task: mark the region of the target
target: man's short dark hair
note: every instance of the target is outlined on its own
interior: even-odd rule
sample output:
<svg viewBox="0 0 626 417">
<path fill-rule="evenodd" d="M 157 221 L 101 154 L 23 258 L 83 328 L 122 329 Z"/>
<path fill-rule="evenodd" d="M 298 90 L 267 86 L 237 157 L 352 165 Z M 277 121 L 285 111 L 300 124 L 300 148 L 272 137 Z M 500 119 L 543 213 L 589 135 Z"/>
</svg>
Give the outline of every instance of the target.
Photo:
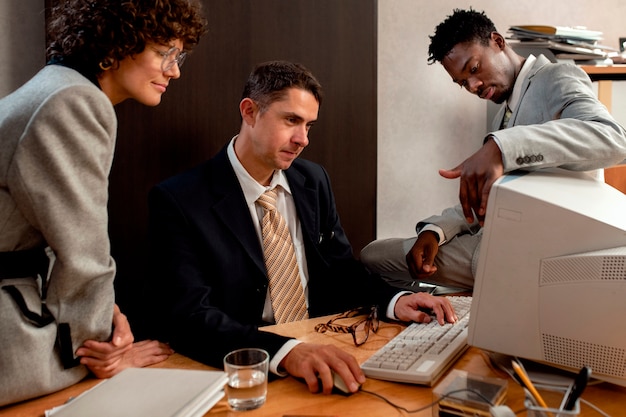
<svg viewBox="0 0 626 417">
<path fill-rule="evenodd" d="M 242 94 L 242 98 L 249 98 L 255 101 L 263 113 L 273 102 L 278 101 L 284 98 L 289 88 L 298 88 L 310 92 L 315 98 L 320 107 L 323 95 L 321 85 L 311 72 L 301 64 L 284 61 L 271 61 L 260 64 L 253 69 L 246 83 Z"/>
<path fill-rule="evenodd" d="M 429 56 L 428 60 L 429 64 L 442 61 L 447 54 L 458 44 L 468 42 L 477 41 L 484 45 L 488 45 L 492 32 L 498 32 L 492 21 L 486 16 L 484 12 L 477 12 L 471 8 L 468 10 L 454 9 L 452 14 L 436 27 L 434 36 L 430 36 L 431 42 L 429 46 Z"/>
</svg>

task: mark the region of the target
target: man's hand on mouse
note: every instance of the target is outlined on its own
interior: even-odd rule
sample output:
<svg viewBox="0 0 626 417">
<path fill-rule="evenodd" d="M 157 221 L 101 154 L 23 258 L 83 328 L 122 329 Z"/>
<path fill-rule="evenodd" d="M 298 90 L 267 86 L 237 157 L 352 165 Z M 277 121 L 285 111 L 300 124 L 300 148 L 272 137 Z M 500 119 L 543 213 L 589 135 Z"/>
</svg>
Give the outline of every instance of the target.
<svg viewBox="0 0 626 417">
<path fill-rule="evenodd" d="M 290 375 L 304 379 L 310 391 L 315 393 L 321 391 L 325 394 L 331 394 L 334 385 L 333 371 L 342 379 L 350 392 L 356 392 L 366 380 L 365 376 L 358 363 L 354 357 L 335 346 L 306 343 L 300 343 L 292 349 L 290 353 L 281 361 L 281 365 Z M 321 381 L 321 388 L 319 382 Z"/>
</svg>

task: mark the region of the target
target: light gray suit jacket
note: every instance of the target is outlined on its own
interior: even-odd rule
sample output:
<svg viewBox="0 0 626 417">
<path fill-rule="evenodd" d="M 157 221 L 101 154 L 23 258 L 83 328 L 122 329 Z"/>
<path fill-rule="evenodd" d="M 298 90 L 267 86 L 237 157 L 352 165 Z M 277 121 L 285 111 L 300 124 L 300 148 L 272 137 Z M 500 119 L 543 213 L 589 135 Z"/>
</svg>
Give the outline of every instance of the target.
<svg viewBox="0 0 626 417">
<path fill-rule="evenodd" d="M 606 108 L 595 96 L 588 75 L 576 65 L 561 63 L 552 63 L 541 54 L 536 60 L 522 86 L 522 94 L 519 104 L 511 116 L 508 129 L 498 130 L 505 111 L 503 106 L 494 119 L 491 134 L 496 137 L 501 148 L 505 173 L 519 168 L 529 170 L 541 168 L 556 167 L 579 171 L 587 171 L 607 167 L 620 162 L 626 158 L 626 130 L 615 121 Z"/>
<path fill-rule="evenodd" d="M 626 130 L 615 121 L 606 108 L 595 96 L 589 77 L 583 70 L 573 64 L 555 63 L 540 55 L 536 60 L 522 85 L 522 93 L 519 104 L 509 119 L 508 128 L 499 130 L 505 111 L 504 104 L 495 117 L 490 134 L 496 137 L 502 152 L 504 171 L 508 172 L 518 169 L 531 170 L 552 167 L 581 171 L 595 170 L 613 165 L 626 159 Z M 482 229 L 476 223 L 471 225 L 466 222 L 460 205 L 446 209 L 441 215 L 428 217 L 415 226 L 418 233 L 426 223 L 435 224 L 443 229 L 446 240 L 450 241 L 456 235 L 466 233 L 480 233 Z M 477 262 L 478 246 L 473 256 Z"/>
<path fill-rule="evenodd" d="M 113 282 L 115 267 L 109 248 L 107 205 L 108 195 L 108 179 L 114 151 L 117 124 L 114 109 L 110 101 L 100 89 L 75 70 L 51 64 L 43 69 L 22 87 L 0 101 L 0 253 L 47 246 L 55 259 L 50 269 L 46 304 L 56 321 L 40 328 L 32 325 L 23 315 L 7 292 L 0 290 L 0 405 L 52 392 L 77 382 L 88 373 L 82 365 L 64 370 L 56 342 L 58 323 L 68 323 L 71 331 L 73 352 L 87 339 L 106 340 L 110 335 L 114 301 Z M 13 286 L 19 290 L 31 311 L 40 312 L 42 308 L 40 281 L 35 278 L 4 279 L 0 280 L 0 287 Z"/>
</svg>

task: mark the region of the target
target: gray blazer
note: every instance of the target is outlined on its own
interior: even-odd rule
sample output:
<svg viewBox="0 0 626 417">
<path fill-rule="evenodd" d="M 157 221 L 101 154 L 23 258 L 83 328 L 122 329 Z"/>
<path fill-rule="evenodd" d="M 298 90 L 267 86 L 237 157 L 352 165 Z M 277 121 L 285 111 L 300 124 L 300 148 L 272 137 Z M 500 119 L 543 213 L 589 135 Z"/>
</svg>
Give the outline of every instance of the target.
<svg viewBox="0 0 626 417">
<path fill-rule="evenodd" d="M 98 87 L 74 70 L 51 64 L 44 68 L 22 87 L 0 101 L 0 252 L 10 252 L 46 246 L 54 261 L 50 266 L 46 304 L 55 321 L 42 327 L 33 326 L 24 316 L 4 287 L 12 286 L 18 289 L 31 312 L 42 311 L 41 282 L 37 277 L 12 279 L 5 276 L 0 281 L 0 405 L 25 399 L 55 391 L 77 382 L 88 373 L 82 365 L 64 370 L 56 341 L 58 324 L 63 323 L 71 332 L 71 348 L 73 353 L 86 339 L 106 340 L 110 335 L 114 298 L 113 283 L 115 265 L 110 255 L 107 222 L 108 178 L 113 156 L 117 125 L 114 109 L 110 101 Z"/>
<path fill-rule="evenodd" d="M 540 54 L 522 85 L 522 94 L 519 104 L 509 120 L 509 129 L 498 130 L 505 111 L 504 105 L 494 118 L 490 134 L 496 137 L 501 148 L 505 173 L 517 169 L 531 169 L 555 167 L 579 171 L 587 171 L 607 167 L 620 162 L 626 158 L 626 130 L 615 121 L 606 108 L 595 96 L 588 75 L 576 65 L 563 63 L 552 63 L 544 56 Z"/>
</svg>

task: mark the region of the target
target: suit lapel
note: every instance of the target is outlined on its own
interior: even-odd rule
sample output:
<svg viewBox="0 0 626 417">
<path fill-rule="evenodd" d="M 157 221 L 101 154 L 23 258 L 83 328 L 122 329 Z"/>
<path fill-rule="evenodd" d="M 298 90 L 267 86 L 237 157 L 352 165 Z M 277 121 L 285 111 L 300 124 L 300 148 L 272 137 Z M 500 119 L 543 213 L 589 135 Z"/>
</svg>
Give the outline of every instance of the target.
<svg viewBox="0 0 626 417">
<path fill-rule="evenodd" d="M 230 230 L 259 269 L 264 273 L 266 272 L 262 248 L 259 241 L 239 183 L 227 156 L 226 147 L 213 158 L 213 163 L 210 168 L 209 178 L 218 180 L 212 182 L 213 191 L 219 196 L 212 208 L 215 214 Z M 284 172 L 290 186 L 297 212 L 300 220 L 303 237 L 316 244 L 319 239 L 316 231 L 320 231 L 319 220 L 319 210 L 316 189 L 307 186 L 305 177 L 293 166 Z"/>
<path fill-rule="evenodd" d="M 543 55 L 539 55 L 533 65 L 526 78 L 525 78 L 521 87 L 521 93 L 519 103 L 522 102 L 527 91 L 535 74 L 544 66 L 551 62 Z M 506 107 L 504 103 L 498 111 L 492 122 L 492 130 L 500 130 L 500 124 L 503 118 Z M 517 113 L 520 106 L 518 104 L 517 108 L 513 111 L 509 122 L 509 126 L 516 126 Z"/>
<path fill-rule="evenodd" d="M 264 262 L 262 249 L 257 235 L 240 185 L 226 154 L 226 147 L 214 158 L 214 163 L 211 168 L 210 178 L 217 180 L 213 184 L 213 188 L 217 195 L 221 196 L 215 203 L 212 208 L 217 218 L 219 218 L 239 242 L 258 268 L 265 274 L 266 270 Z"/>
<path fill-rule="evenodd" d="M 290 186 L 296 208 L 300 221 L 302 230 L 304 237 L 308 238 L 311 242 L 317 243 L 316 231 L 320 229 L 318 222 L 320 217 L 318 213 L 319 209 L 317 199 L 317 194 L 315 189 L 306 186 L 306 178 L 292 166 L 288 170 L 284 171 Z"/>
<path fill-rule="evenodd" d="M 539 55 L 536 59 L 526 78 L 524 80 L 521 89 L 521 93 L 519 102 L 516 109 L 512 114 L 509 124 L 511 127 L 516 125 L 517 114 L 520 106 L 519 103 L 523 102 L 525 94 L 526 94 L 534 76 L 541 68 L 551 62 L 543 55 Z"/>
</svg>

